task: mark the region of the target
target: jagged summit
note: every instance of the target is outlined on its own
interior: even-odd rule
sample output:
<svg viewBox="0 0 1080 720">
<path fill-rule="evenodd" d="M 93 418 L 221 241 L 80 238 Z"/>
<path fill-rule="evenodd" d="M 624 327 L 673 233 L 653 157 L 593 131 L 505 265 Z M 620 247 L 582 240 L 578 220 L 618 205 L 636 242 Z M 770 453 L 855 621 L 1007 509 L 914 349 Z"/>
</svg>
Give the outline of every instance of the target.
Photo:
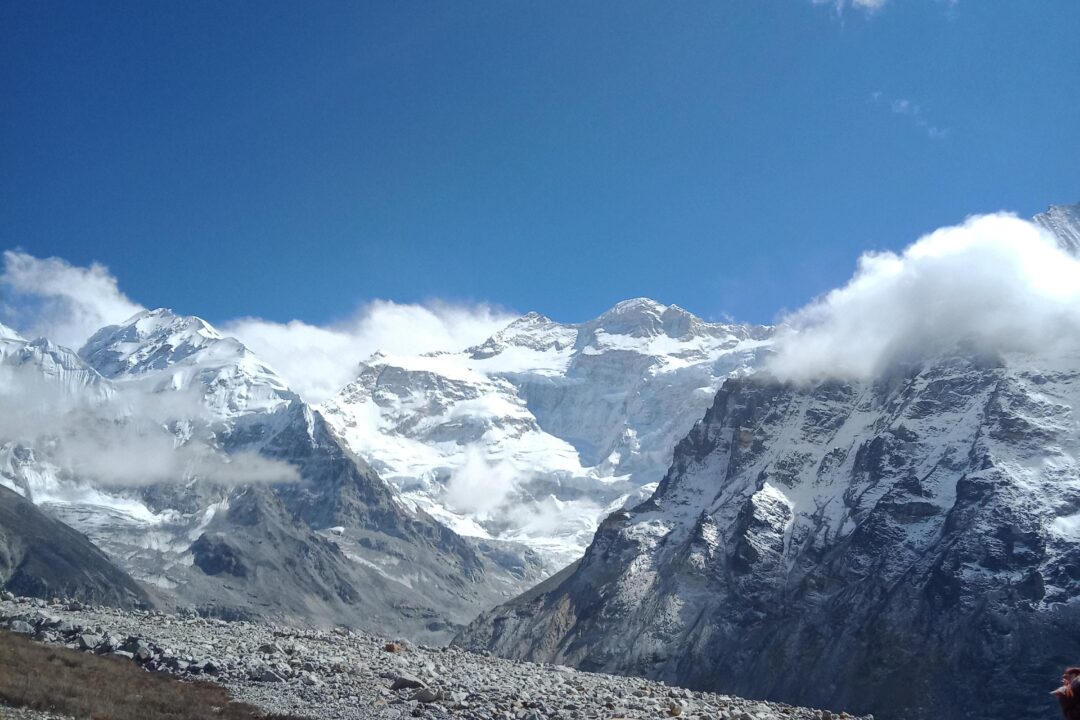
<svg viewBox="0 0 1080 720">
<path fill-rule="evenodd" d="M 505 328 L 475 347 L 467 349 L 465 353 L 477 360 L 490 358 L 505 352 L 509 348 L 514 347 L 532 350 L 537 352 L 560 351 L 574 344 L 577 336 L 576 326 L 560 324 L 537 312 L 531 312 L 513 321 Z"/>
<path fill-rule="evenodd" d="M 591 322 L 585 323 L 583 327 L 594 333 L 600 331 L 615 335 L 622 335 L 638 338 L 655 336 L 664 332 L 663 314 L 668 307 L 648 298 L 635 298 L 620 302 Z"/>
<path fill-rule="evenodd" d="M 507 327 L 509 328 L 525 326 L 530 326 L 540 324 L 549 324 L 553 322 L 549 317 L 535 311 L 530 311 L 511 322 Z"/>
<path fill-rule="evenodd" d="M 182 361 L 194 354 L 213 346 L 219 353 L 227 347 L 227 352 L 239 355 L 246 351 L 243 345 L 233 338 L 226 338 L 204 320 L 194 316 L 180 316 L 166 308 L 139 312 L 122 323 L 105 327 L 95 333 L 80 350 L 80 355 L 108 378 L 123 374 L 141 374 L 159 370 Z"/>
<path fill-rule="evenodd" d="M 538 312 L 530 312 L 515 320 L 483 343 L 465 351 L 475 360 L 487 359 L 504 352 L 510 347 L 525 348 L 540 352 L 559 351 L 570 349 L 581 353 L 591 346 L 594 350 L 618 348 L 627 351 L 650 355 L 690 352 L 701 349 L 701 338 L 710 348 L 719 340 L 732 344 L 749 339 L 763 339 L 771 335 L 772 329 L 764 326 L 708 322 L 677 305 L 665 305 L 645 296 L 621 301 L 594 319 L 579 323 L 559 323 Z M 684 345 L 664 345 L 664 337 L 680 342 Z M 654 345 L 666 347 L 660 351 Z"/>
</svg>

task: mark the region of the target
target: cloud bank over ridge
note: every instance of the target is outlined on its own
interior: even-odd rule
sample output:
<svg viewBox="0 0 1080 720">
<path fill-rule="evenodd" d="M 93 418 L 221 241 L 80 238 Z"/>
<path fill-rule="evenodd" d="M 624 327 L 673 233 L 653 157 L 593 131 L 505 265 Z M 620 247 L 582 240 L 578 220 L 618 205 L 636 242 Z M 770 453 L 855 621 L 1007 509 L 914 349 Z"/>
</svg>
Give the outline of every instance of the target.
<svg viewBox="0 0 1080 720">
<path fill-rule="evenodd" d="M 487 305 L 458 305 L 436 301 L 425 305 L 396 303 L 383 300 L 375 300 L 362 306 L 353 316 L 342 322 L 320 326 L 296 320 L 281 323 L 255 318 L 243 318 L 225 323 L 221 328 L 225 334 L 235 336 L 278 371 L 294 389 L 310 402 L 318 403 L 330 397 L 356 376 L 358 363 L 378 351 L 390 354 L 410 355 L 428 352 L 461 350 L 480 343 L 511 322 L 517 316 Z"/>
<path fill-rule="evenodd" d="M 776 353 L 766 367 L 781 379 L 805 383 L 826 378 L 868 379 L 884 371 L 896 362 L 915 361 L 966 343 L 981 352 L 1042 351 L 1080 336 L 1080 261 L 1060 247 L 1052 236 L 1032 223 L 1003 213 L 970 217 L 961 225 L 942 228 L 921 238 L 901 252 L 865 253 L 859 260 L 856 272 L 847 284 L 824 295 L 782 320 L 788 328 L 779 335 Z"/>
</svg>

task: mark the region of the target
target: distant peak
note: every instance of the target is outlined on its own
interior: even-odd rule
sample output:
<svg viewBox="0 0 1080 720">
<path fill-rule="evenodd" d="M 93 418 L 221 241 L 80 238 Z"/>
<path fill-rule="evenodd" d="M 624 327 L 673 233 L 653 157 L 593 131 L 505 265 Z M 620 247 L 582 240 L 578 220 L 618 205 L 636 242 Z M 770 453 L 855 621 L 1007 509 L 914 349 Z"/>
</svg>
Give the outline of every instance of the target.
<svg viewBox="0 0 1080 720">
<path fill-rule="evenodd" d="M 221 334 L 207 322 L 198 316 L 186 316 L 177 314 L 171 309 L 162 307 L 140 311 L 119 325 L 111 326 L 103 330 L 135 332 L 139 337 L 146 338 L 162 332 L 173 334 L 177 332 L 194 332 L 213 339 L 222 339 Z"/>
<path fill-rule="evenodd" d="M 663 312 L 664 316 L 697 317 L 693 313 L 675 304 L 667 305 Z"/>
<path fill-rule="evenodd" d="M 640 297 L 626 300 L 618 303 L 586 326 L 612 334 L 639 337 L 654 336 L 664 332 L 663 314 L 668 307 L 649 298 Z"/>
<path fill-rule="evenodd" d="M 176 317 L 175 313 L 170 309 L 161 307 L 163 308 L 145 309 L 136 313 L 124 321 L 118 324 L 118 326 L 126 326 L 131 325 L 145 319 L 159 319 Z"/>
<path fill-rule="evenodd" d="M 247 352 L 243 345 L 234 339 L 225 337 L 203 320 L 195 316 L 181 316 L 166 308 L 158 308 L 137 313 L 121 324 L 104 327 L 92 336 L 79 351 L 80 356 L 106 377 L 114 377 L 121 373 L 157 370 L 189 357 L 202 350 L 212 348 L 220 355 L 238 356 Z"/>
<path fill-rule="evenodd" d="M 512 327 L 531 326 L 543 324 L 549 324 L 553 322 L 550 318 L 536 311 L 531 311 L 511 322 L 507 327 Z"/>
<path fill-rule="evenodd" d="M 577 333 L 576 326 L 563 325 L 538 312 L 532 311 L 516 319 L 480 344 L 467 348 L 464 352 L 473 359 L 482 359 L 489 358 L 502 352 L 509 346 L 526 347 L 540 352 L 552 349 L 560 349 L 573 343 Z"/>
</svg>

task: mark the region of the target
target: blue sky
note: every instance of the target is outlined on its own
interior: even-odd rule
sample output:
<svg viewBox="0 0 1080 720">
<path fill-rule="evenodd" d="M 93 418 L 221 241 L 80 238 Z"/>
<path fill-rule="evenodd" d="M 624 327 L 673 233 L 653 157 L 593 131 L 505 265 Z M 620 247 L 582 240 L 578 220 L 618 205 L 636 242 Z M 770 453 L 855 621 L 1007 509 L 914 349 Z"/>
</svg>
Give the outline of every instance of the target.
<svg viewBox="0 0 1080 720">
<path fill-rule="evenodd" d="M 620 299 L 644 294 L 713 318 L 767 321 L 849 278 L 860 251 L 904 247 L 921 234 L 974 213 L 1008 209 L 1026 215 L 1080 199 L 1080 6 L 1075 0 L 888 0 L 876 11 L 796 0 L 649 2 L 194 2 L 3 3 L 0 14 L 0 246 L 85 265 L 96 260 L 108 266 L 131 299 L 220 320 L 246 315 L 324 323 L 347 316 L 368 300 L 486 302 L 575 322 L 593 316 Z"/>
</svg>

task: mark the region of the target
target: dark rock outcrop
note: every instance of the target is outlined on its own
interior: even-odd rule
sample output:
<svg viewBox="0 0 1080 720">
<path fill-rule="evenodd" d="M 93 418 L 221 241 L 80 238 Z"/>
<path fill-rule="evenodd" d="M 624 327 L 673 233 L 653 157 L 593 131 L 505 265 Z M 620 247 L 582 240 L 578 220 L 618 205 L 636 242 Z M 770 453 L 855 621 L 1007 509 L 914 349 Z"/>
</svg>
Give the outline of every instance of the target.
<svg viewBox="0 0 1080 720">
<path fill-rule="evenodd" d="M 128 607 L 147 606 L 152 602 L 144 589 L 79 532 L 48 516 L 37 507 L 10 489 L 0 486 L 0 580 L 4 589 L 19 595 L 44 598 L 70 598 L 84 602 Z"/>
</svg>

